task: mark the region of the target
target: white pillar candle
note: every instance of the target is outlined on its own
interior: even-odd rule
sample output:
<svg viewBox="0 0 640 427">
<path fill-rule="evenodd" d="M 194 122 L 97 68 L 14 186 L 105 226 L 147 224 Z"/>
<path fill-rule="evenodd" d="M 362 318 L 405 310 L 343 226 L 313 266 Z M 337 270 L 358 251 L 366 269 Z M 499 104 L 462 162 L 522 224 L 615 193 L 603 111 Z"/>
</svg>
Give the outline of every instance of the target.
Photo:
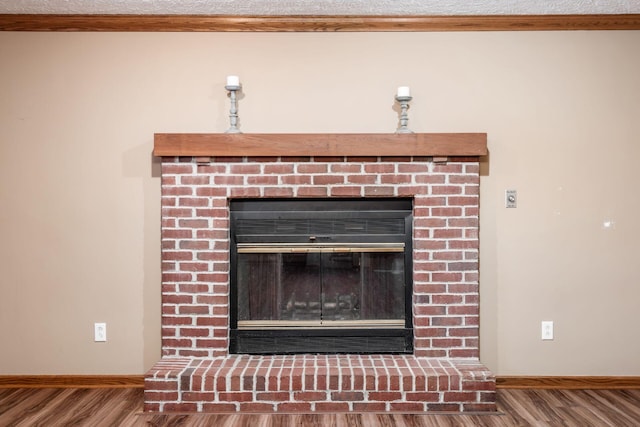
<svg viewBox="0 0 640 427">
<path fill-rule="evenodd" d="M 410 96 L 410 88 L 407 86 L 402 86 L 397 88 L 397 96 L 402 97 L 406 97 Z"/>
<path fill-rule="evenodd" d="M 229 86 L 239 86 L 240 84 L 239 78 L 238 76 L 230 75 L 231 76 L 227 76 L 227 81 L 226 85 Z"/>
</svg>

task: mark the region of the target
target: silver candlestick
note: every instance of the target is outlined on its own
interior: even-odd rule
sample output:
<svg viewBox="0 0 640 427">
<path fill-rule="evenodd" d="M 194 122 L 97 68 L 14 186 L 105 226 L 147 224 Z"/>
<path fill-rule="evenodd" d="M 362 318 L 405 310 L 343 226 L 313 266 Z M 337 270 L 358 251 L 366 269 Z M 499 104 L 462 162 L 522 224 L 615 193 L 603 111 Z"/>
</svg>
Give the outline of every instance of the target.
<svg viewBox="0 0 640 427">
<path fill-rule="evenodd" d="M 412 96 L 406 95 L 396 95 L 395 99 L 400 103 L 401 109 L 400 122 L 400 126 L 395 133 L 413 133 L 408 127 L 408 115 L 409 103 L 412 99 Z"/>
<path fill-rule="evenodd" d="M 229 92 L 230 102 L 230 112 L 229 116 L 230 120 L 230 126 L 226 133 L 241 133 L 238 127 L 238 118 L 237 97 L 236 93 L 241 89 L 241 85 L 226 85 L 225 88 Z"/>
</svg>

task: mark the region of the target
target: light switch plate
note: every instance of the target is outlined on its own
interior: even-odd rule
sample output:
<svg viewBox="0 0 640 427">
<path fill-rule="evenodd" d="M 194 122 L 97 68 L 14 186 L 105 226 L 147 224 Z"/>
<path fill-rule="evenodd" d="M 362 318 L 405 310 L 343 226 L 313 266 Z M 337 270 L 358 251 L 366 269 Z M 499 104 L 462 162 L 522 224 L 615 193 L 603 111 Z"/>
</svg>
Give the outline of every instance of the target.
<svg viewBox="0 0 640 427">
<path fill-rule="evenodd" d="M 506 190 L 505 193 L 505 207 L 508 208 L 516 208 L 517 206 L 517 191 L 515 190 Z"/>
</svg>

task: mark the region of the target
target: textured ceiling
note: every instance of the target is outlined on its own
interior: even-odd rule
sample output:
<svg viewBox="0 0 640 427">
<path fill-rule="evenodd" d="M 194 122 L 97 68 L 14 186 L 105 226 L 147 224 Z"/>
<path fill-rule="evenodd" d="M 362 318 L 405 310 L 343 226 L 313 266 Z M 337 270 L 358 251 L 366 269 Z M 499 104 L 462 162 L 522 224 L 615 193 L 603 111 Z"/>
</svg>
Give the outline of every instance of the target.
<svg viewBox="0 0 640 427">
<path fill-rule="evenodd" d="M 640 0 L 445 0 L 2 0 L 0 4 L 0 13 L 78 14 L 177 14 L 236 15 L 298 15 L 302 14 L 321 15 L 454 15 L 585 14 L 630 14 L 640 13 Z"/>
</svg>

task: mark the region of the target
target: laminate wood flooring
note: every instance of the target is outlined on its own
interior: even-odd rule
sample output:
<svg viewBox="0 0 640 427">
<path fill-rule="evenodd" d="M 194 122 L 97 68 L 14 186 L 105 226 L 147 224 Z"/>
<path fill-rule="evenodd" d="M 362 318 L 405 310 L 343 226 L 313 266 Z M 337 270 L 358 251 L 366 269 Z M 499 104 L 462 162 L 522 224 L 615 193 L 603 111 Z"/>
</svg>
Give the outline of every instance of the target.
<svg viewBox="0 0 640 427">
<path fill-rule="evenodd" d="M 498 404 L 499 414 L 464 415 L 438 414 L 429 415 L 360 413 L 354 414 L 175 414 L 167 415 L 142 413 L 143 393 L 142 388 L 86 389 L 63 388 L 59 389 L 32 389 L 0 389 L 0 427 L 53 426 L 80 426 L 171 427 L 175 426 L 258 427 L 436 427 L 444 426 L 469 427 L 483 426 L 488 427 L 534 426 L 593 427 L 607 426 L 618 427 L 640 427 L 640 390 L 522 390 L 498 389 Z"/>
</svg>

